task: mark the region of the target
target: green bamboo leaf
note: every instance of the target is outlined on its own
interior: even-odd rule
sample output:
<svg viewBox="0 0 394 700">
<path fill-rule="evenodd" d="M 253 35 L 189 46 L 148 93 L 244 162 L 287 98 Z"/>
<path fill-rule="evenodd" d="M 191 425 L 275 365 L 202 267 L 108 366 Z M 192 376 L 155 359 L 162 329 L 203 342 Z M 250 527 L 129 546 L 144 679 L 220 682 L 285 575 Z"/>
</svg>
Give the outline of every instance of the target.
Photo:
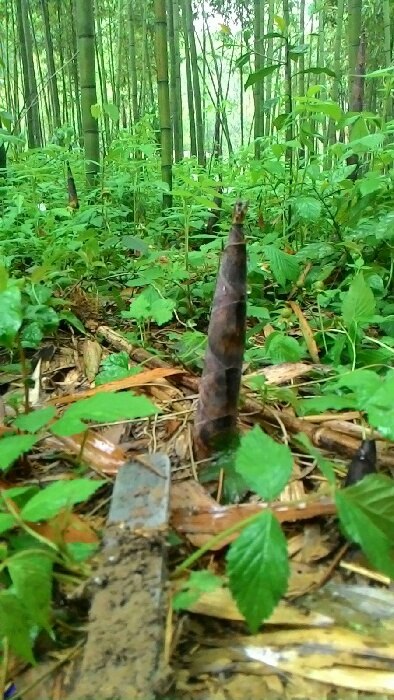
<svg viewBox="0 0 394 700">
<path fill-rule="evenodd" d="M 280 63 L 266 66 L 253 73 L 251 73 L 245 83 L 245 89 L 261 81 L 266 77 L 271 74 L 280 67 Z"/>
<path fill-rule="evenodd" d="M 256 632 L 262 622 L 269 617 L 282 597 L 286 593 L 289 576 L 289 566 L 286 539 L 276 518 L 271 512 L 264 512 L 257 520 L 244 530 L 231 546 L 227 555 L 227 567 L 230 589 L 240 611 L 244 616 L 252 633 Z"/>
</svg>

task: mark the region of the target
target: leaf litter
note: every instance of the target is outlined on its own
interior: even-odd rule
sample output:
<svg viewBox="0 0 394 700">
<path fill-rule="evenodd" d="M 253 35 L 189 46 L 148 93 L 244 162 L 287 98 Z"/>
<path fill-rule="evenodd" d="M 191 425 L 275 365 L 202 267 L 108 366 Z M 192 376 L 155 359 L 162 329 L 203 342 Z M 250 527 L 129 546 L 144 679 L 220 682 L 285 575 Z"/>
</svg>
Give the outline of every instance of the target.
<svg viewBox="0 0 394 700">
<path fill-rule="evenodd" d="M 86 432 L 77 434 L 48 434 L 39 441 L 28 458 L 33 476 L 18 479 L 17 483 L 46 485 L 59 478 L 72 481 L 75 464 L 94 480 L 98 478 L 109 486 L 123 464 L 135 458 L 144 467 L 145 454 L 166 453 L 172 463 L 171 528 L 183 544 L 170 550 L 171 593 L 175 601 L 182 592 L 188 594 L 166 625 L 166 652 L 172 667 L 171 697 L 197 700 L 229 698 L 335 698 L 390 697 L 394 695 L 394 594 L 389 577 L 377 573 L 353 545 L 344 545 L 335 519 L 338 505 L 328 488 L 330 477 L 321 460 L 329 460 L 335 481 L 344 477 L 348 461 L 354 457 L 365 435 L 376 440 L 378 468 L 390 473 L 394 467 L 394 448 L 388 439 L 363 427 L 361 412 L 354 410 L 297 416 L 287 401 L 267 401 L 251 381 L 256 375 L 268 386 L 283 389 L 304 386 L 329 370 L 318 365 L 318 354 L 306 318 L 296 302 L 291 302 L 314 364 L 303 362 L 285 362 L 242 377 L 240 434 L 257 439 L 257 447 L 264 456 L 266 436 L 276 439 L 279 461 L 283 444 L 292 447 L 291 477 L 287 485 L 279 480 L 264 499 L 264 469 L 256 469 L 254 490 L 248 489 L 239 502 L 225 503 L 221 497 L 227 476 L 224 462 L 207 479 L 199 480 L 212 462 L 204 456 L 197 462 L 193 449 L 192 424 L 200 380 L 184 367 L 176 367 L 144 349 L 132 346 L 118 331 L 92 320 L 97 340 L 64 339 L 64 345 L 41 360 L 34 386 L 34 405 L 38 408 L 54 406 L 60 413 L 83 399 L 89 400 L 101 394 L 116 395 L 131 391 L 154 402 L 159 411 L 146 418 L 116 419 L 94 426 L 94 415 Z M 271 576 L 279 550 L 288 547 L 290 573 L 288 584 L 279 582 L 276 607 L 268 618 L 248 635 L 244 617 L 230 592 L 224 573 L 226 546 L 237 538 L 244 519 L 264 516 L 267 528 L 275 528 L 279 539 L 268 559 L 271 563 L 260 582 L 252 582 L 256 587 L 264 585 L 264 576 Z M 64 641 L 64 651 L 52 647 L 42 652 L 38 667 L 23 672 L 23 666 L 10 652 L 7 672 L 26 698 L 67 697 L 82 656 L 81 625 L 87 631 L 87 612 L 91 595 L 88 579 L 76 589 L 75 582 L 59 579 L 60 596 L 75 618 L 58 632 Z M 111 493 L 107 488 L 71 514 L 57 513 L 45 524 L 31 523 L 31 528 L 49 542 L 96 544 L 107 516 Z M 115 350 L 127 353 L 131 375 L 101 384 L 94 384 L 101 360 Z M 197 547 L 202 549 L 200 574 L 210 572 L 215 578 L 209 589 L 196 578 L 192 590 L 179 561 L 191 556 Z M 230 559 L 230 574 L 236 581 L 242 560 L 235 558 L 233 574 Z M 10 477 L 0 483 L 4 494 L 15 485 Z M 256 532 L 255 553 L 256 558 L 265 544 Z M 306 455 L 298 436 L 304 436 L 311 448 Z M 352 322 L 352 308 L 343 311 Z"/>
</svg>

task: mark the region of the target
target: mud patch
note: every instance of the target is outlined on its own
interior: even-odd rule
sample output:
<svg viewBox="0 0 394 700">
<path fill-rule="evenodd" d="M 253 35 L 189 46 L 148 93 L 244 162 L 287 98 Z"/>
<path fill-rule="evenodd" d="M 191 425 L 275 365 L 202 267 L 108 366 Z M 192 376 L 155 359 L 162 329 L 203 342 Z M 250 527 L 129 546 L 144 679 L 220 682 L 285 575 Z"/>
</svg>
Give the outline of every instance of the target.
<svg viewBox="0 0 394 700">
<path fill-rule="evenodd" d="M 164 536 L 155 534 L 145 538 L 124 527 L 121 534 L 119 524 L 111 524 L 107 528 L 103 562 L 95 578 L 95 583 L 98 588 L 93 600 L 90 617 L 89 633 L 79 680 L 72 694 L 73 698 L 81 700 L 150 700 L 157 697 L 169 676 L 162 659 L 167 608 L 167 597 L 157 580 L 164 582 L 166 577 L 164 556 L 165 546 Z"/>
</svg>

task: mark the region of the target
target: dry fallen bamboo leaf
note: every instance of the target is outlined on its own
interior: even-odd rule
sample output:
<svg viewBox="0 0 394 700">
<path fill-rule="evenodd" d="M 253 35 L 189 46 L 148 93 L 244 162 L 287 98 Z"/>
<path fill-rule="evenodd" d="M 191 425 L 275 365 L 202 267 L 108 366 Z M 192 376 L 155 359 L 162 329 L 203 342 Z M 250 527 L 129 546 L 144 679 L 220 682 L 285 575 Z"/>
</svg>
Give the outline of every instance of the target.
<svg viewBox="0 0 394 700">
<path fill-rule="evenodd" d="M 235 621 L 244 621 L 244 617 L 239 611 L 237 606 L 228 588 L 222 587 L 209 592 L 202 593 L 199 599 L 186 608 L 190 612 L 220 619 Z M 299 609 L 294 605 L 281 601 L 264 624 L 292 627 L 322 627 L 333 624 L 334 620 L 328 616 L 323 614 L 306 611 Z M 173 591 L 176 592 L 181 585 L 181 582 L 175 582 L 173 586 Z"/>
<path fill-rule="evenodd" d="M 213 537 L 251 516 L 270 509 L 280 522 L 292 522 L 327 515 L 333 515 L 336 511 L 334 502 L 329 497 L 310 498 L 298 503 L 290 503 L 286 504 L 282 502 L 268 503 L 248 503 L 236 505 L 221 506 L 205 492 L 199 483 L 191 480 L 187 482 L 176 482 L 172 484 L 171 499 L 171 521 L 174 528 L 186 536 L 192 544 L 199 547 L 204 545 Z M 223 548 L 237 537 L 237 533 L 233 534 L 212 546 L 213 551 Z"/>
<path fill-rule="evenodd" d="M 315 343 L 313 332 L 298 303 L 291 301 L 288 303 L 296 316 L 298 320 L 302 334 L 307 345 L 308 351 L 314 363 L 319 363 L 319 354 L 316 342 Z"/>
<path fill-rule="evenodd" d="M 178 374 L 182 374 L 184 370 L 177 368 L 156 368 L 146 370 L 138 374 L 118 380 L 110 382 L 88 390 L 60 397 L 56 397 L 47 402 L 48 404 L 65 405 L 90 397 L 99 393 L 119 391 L 136 387 L 142 386 L 160 379 Z"/>
<path fill-rule="evenodd" d="M 44 440 L 44 445 L 78 456 L 86 464 L 99 473 L 109 476 L 115 476 L 119 470 L 127 460 L 127 455 L 120 446 L 116 446 L 99 433 L 89 429 L 86 433 L 66 437 L 54 436 L 50 436 Z"/>
</svg>

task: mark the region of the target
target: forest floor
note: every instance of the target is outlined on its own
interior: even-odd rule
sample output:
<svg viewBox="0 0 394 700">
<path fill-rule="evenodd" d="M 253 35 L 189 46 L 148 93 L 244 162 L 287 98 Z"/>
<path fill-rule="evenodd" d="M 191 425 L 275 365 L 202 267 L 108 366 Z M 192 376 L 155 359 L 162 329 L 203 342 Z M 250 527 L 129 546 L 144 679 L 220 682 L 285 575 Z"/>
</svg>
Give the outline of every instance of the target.
<svg viewBox="0 0 394 700">
<path fill-rule="evenodd" d="M 292 447 L 294 459 L 293 477 L 277 501 L 269 505 L 282 524 L 287 539 L 291 570 L 287 594 L 257 634 L 250 635 L 226 585 L 205 591 L 176 613 L 166 615 L 163 656 L 171 669 L 162 676 L 169 682 L 160 692 L 169 700 L 204 700 L 338 698 L 345 700 L 365 697 L 386 698 L 394 695 L 394 592 L 388 578 L 372 570 L 359 552 L 343 541 L 325 479 L 318 470 L 314 458 L 299 451 L 292 437 L 301 432 L 335 464 L 338 482 L 344 477 L 348 463 L 365 437 L 376 438 L 379 470 L 394 473 L 394 446 L 377 434 L 360 428 L 358 411 L 334 412 L 298 418 L 290 406 L 266 402 L 243 381 L 240 419 L 241 433 L 258 424 L 272 437 Z M 179 589 L 185 579 L 170 578 L 176 567 L 196 548 L 205 546 L 214 536 L 268 506 L 255 496 L 245 498 L 243 504 L 222 505 L 223 470 L 194 460 L 192 445 L 192 424 L 199 378 L 183 367 L 175 367 L 140 348 L 132 347 L 120 332 L 95 320 L 85 325 L 93 330 L 90 338 L 61 334 L 41 351 L 30 399 L 38 406 L 55 405 L 59 410 L 82 398 L 108 391 L 133 391 L 150 399 L 162 410 L 158 416 L 142 420 L 118 421 L 106 426 L 91 427 L 85 437 L 47 437 L 20 469 L 9 473 L 3 487 L 35 482 L 42 486 L 59 479 L 68 480 L 74 477 L 76 468 L 92 478 L 105 478 L 108 485 L 75 511 L 63 534 L 66 542 L 81 541 L 97 544 L 108 517 L 113 483 L 122 464 L 142 458 L 148 454 L 164 453 L 170 459 L 172 476 L 170 526 L 177 535 L 168 550 L 171 593 Z M 56 607 L 66 610 L 58 625 L 57 636 L 61 646 L 48 639 L 39 653 L 39 665 L 29 669 L 10 658 L 7 677 L 15 684 L 17 695 L 25 700 L 79 699 L 72 693 L 84 653 L 86 636 L 93 632 L 87 616 L 92 593 L 87 578 L 78 588 L 66 582 L 58 584 Z M 113 647 L 126 651 L 130 638 L 139 639 L 141 669 L 150 662 L 143 649 L 151 631 L 142 629 L 137 614 L 128 626 L 121 625 L 122 610 L 102 611 L 109 631 L 96 650 L 97 658 L 110 657 Z M 279 364 L 260 371 L 272 387 L 305 386 L 328 368 L 306 362 Z M 144 369 L 139 373 L 96 388 L 92 380 L 104 356 L 126 350 L 133 365 Z M 208 548 L 198 564 L 216 575 L 224 572 L 225 548 L 235 534 Z M 120 553 L 116 577 L 120 601 L 133 595 L 128 583 L 135 562 Z M 125 676 L 122 700 L 140 696 L 130 693 Z M 101 560 L 97 554 L 94 570 Z M 111 672 L 120 674 L 115 664 Z M 145 603 L 136 599 L 137 608 Z M 50 538 L 49 530 L 40 533 Z"/>
</svg>

